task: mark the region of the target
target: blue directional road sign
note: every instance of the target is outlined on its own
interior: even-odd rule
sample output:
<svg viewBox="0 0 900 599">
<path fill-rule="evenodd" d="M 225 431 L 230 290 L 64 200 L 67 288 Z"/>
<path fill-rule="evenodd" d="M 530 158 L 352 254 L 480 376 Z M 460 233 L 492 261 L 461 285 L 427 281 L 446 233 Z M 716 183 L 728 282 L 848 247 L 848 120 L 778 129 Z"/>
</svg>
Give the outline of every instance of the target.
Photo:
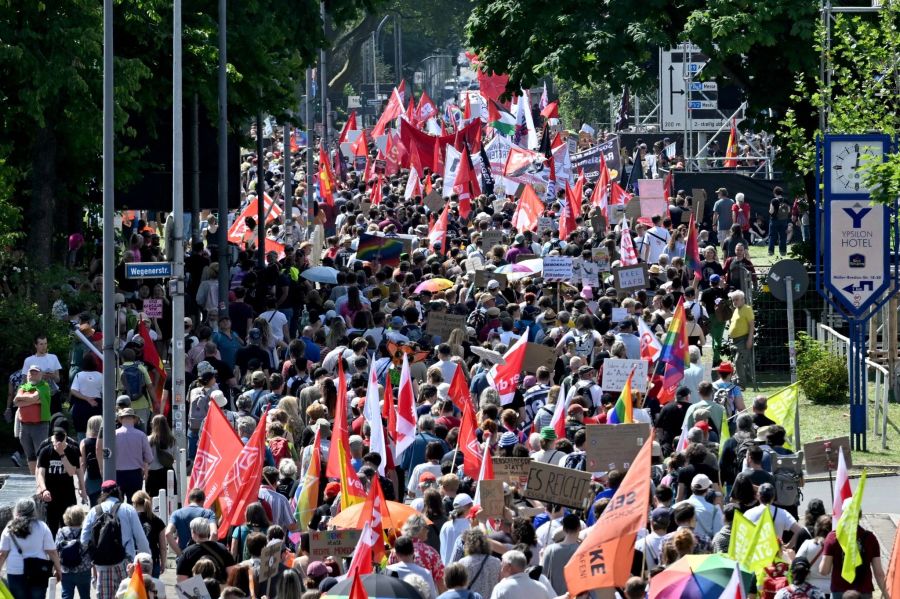
<svg viewBox="0 0 900 599">
<path fill-rule="evenodd" d="M 129 279 L 156 278 L 168 278 L 172 277 L 173 269 L 172 264 L 167 262 L 145 262 L 143 263 L 127 263 L 125 266 L 125 276 Z"/>
</svg>

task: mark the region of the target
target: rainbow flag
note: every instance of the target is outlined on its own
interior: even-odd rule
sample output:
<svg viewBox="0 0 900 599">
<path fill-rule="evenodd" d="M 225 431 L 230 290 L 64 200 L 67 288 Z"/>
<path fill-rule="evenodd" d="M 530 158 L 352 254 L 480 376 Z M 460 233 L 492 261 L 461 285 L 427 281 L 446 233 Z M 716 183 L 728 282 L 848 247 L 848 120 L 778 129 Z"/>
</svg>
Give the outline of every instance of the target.
<svg viewBox="0 0 900 599">
<path fill-rule="evenodd" d="M 663 382 L 658 398 L 662 405 L 674 399 L 677 386 L 683 378 L 686 365 L 688 361 L 688 342 L 684 304 L 684 299 L 682 296 L 676 308 L 663 342 L 663 346 L 657 362 L 657 375 L 662 369 Z"/>
<path fill-rule="evenodd" d="M 691 214 L 688 227 L 688 236 L 686 241 L 685 258 L 685 263 L 688 270 L 694 273 L 694 278 L 698 280 L 702 279 L 702 269 L 699 250 L 698 235 L 695 219 L 693 214 Z"/>
<path fill-rule="evenodd" d="M 629 424 L 634 423 L 633 414 L 632 381 L 634 373 L 633 367 L 628 378 L 613 409 L 607 415 L 607 424 Z"/>
<path fill-rule="evenodd" d="M 357 248 L 356 256 L 358 260 L 367 261 L 377 261 L 384 265 L 393 266 L 398 266 L 400 261 L 400 257 L 404 250 L 404 244 L 401 238 L 395 238 L 372 234 L 362 233 L 359 237 Z"/>
<path fill-rule="evenodd" d="M 307 531 L 309 523 L 318 505 L 319 482 L 321 473 L 321 431 L 317 431 L 309 463 L 292 501 L 295 508 L 295 519 L 301 532 Z"/>
<path fill-rule="evenodd" d="M 123 596 L 126 599 L 148 599 L 148 597 L 143 579 L 143 573 L 140 564 L 136 564 L 126 590 Z"/>
</svg>

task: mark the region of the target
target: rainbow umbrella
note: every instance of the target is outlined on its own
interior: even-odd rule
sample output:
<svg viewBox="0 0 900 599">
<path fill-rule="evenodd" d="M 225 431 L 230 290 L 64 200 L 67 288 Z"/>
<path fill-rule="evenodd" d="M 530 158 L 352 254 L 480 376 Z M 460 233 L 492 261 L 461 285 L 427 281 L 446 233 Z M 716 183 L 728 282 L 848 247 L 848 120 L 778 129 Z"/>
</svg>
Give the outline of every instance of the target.
<svg viewBox="0 0 900 599">
<path fill-rule="evenodd" d="M 445 278 L 433 278 L 422 282 L 415 288 L 414 293 L 420 293 L 424 291 L 435 293 L 451 288 L 454 284 L 453 282 Z"/>
<path fill-rule="evenodd" d="M 736 562 L 719 553 L 709 555 L 689 555 L 682 558 L 651 579 L 649 599 L 719 599 L 730 579 Z M 741 568 L 741 572 L 745 589 L 750 589 L 753 582 L 753 574 Z"/>
</svg>

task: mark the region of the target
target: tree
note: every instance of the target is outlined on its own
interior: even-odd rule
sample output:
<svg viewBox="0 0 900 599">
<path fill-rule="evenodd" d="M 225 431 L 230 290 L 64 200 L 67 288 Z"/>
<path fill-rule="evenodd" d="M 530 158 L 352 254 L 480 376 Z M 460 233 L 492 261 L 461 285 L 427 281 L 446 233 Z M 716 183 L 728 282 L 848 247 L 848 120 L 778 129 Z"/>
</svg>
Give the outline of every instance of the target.
<svg viewBox="0 0 900 599">
<path fill-rule="evenodd" d="M 772 108 L 780 118 L 790 104 L 791 84 L 797 72 L 812 72 L 818 67 L 813 41 L 819 3 L 815 0 L 769 0 L 765 2 L 688 0 L 681 2 L 654 0 L 639 3 L 629 0 L 611 0 L 602 3 L 569 1 L 545 2 L 538 0 L 478 0 L 467 23 L 468 42 L 490 70 L 510 74 L 509 92 L 528 86 L 547 73 L 581 86 L 603 81 L 616 90 L 627 84 L 639 90 L 655 86 L 656 74 L 650 66 L 658 47 L 671 47 L 688 38 L 711 58 L 703 76 L 714 76 L 739 84 L 746 90 L 751 116 Z"/>
</svg>

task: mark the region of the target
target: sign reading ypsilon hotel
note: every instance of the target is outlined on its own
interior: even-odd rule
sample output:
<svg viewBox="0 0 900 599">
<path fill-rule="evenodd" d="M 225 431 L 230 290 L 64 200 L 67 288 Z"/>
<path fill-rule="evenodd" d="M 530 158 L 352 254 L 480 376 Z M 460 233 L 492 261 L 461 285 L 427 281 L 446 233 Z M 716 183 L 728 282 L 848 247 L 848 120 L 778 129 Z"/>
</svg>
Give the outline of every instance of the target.
<svg viewBox="0 0 900 599">
<path fill-rule="evenodd" d="M 862 313 L 871 302 L 876 300 L 890 283 L 888 276 L 889 270 L 888 237 L 889 225 L 887 207 L 864 200 L 832 200 L 826 204 L 826 230 L 830 232 L 825 268 L 828 278 L 828 285 L 837 298 L 853 313 Z"/>
</svg>

